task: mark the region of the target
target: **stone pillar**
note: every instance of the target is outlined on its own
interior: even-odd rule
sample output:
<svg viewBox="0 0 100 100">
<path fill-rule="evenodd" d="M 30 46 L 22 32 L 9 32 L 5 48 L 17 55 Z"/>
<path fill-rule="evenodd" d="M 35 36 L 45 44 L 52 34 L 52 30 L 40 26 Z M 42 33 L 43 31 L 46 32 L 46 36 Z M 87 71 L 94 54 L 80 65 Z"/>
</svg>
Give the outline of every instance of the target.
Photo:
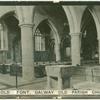
<svg viewBox="0 0 100 100">
<path fill-rule="evenodd" d="M 22 71 L 23 79 L 30 81 L 33 81 L 34 77 L 34 67 L 33 60 L 34 62 L 33 57 L 33 38 L 32 34 L 33 24 L 20 24 L 21 32 L 21 37 L 22 51 Z"/>
<path fill-rule="evenodd" d="M 55 44 L 55 49 L 56 61 L 61 61 L 60 48 L 60 44 Z"/>
<path fill-rule="evenodd" d="M 72 64 L 73 66 L 80 65 L 80 33 L 71 33 L 71 54 Z"/>
</svg>

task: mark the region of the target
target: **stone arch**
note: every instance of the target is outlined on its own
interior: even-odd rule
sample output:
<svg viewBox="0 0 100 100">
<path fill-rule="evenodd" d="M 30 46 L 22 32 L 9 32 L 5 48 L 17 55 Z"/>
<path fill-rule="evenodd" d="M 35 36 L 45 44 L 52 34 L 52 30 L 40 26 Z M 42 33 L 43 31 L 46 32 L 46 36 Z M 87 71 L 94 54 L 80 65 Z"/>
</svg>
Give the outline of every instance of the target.
<svg viewBox="0 0 100 100">
<path fill-rule="evenodd" d="M 14 16 L 18 21 L 17 13 L 16 15 L 15 10 L 12 10 L 8 11 L 4 13 L 0 16 L 0 20 L 3 25 L 3 28 L 4 26 L 7 30 L 7 27 L 5 23 L 3 22 L 5 21 L 1 21 L 6 17 L 12 15 L 10 16 Z"/>
<path fill-rule="evenodd" d="M 97 33 L 97 37 L 99 40 L 100 37 L 100 33 L 99 35 L 100 29 L 99 25 L 100 27 L 100 22 L 96 13 L 94 9 L 89 9 L 89 10 L 93 17 L 96 25 Z"/>
<path fill-rule="evenodd" d="M 18 22 L 19 24 L 19 20 L 17 14 L 15 10 L 13 10 L 8 12 L 7 12 L 0 17 L 0 20 L 3 25 L 3 27 L 7 30 L 5 31 L 9 30 L 7 28 L 7 26 L 4 20 L 8 17 L 13 16 Z M 18 25 L 18 27 L 19 27 L 19 26 Z"/>
<path fill-rule="evenodd" d="M 19 25 L 18 27 L 19 21 L 17 17 L 15 12 L 14 11 L 10 11 L 12 12 L 9 12 L 2 16 L 0 20 L 1 20 L 2 23 L 3 21 L 4 30 L 5 28 L 4 33 L 8 34 L 7 35 L 7 39 L 8 43 L 7 41 L 8 49 L 6 53 L 7 53 L 7 60 L 8 62 L 10 58 L 11 61 L 15 61 L 16 57 L 15 59 L 15 52 L 17 52 L 13 49 L 18 48 L 19 49 L 19 51 L 17 49 L 16 49 L 18 52 L 20 51 L 20 55 L 21 53 L 21 31 Z M 21 61 L 21 55 L 20 58 L 18 58 L 16 53 L 16 56 L 19 60 L 20 59 L 20 63 Z M 18 47 L 19 45 L 20 47 Z"/>
<path fill-rule="evenodd" d="M 33 36 L 34 34 L 36 29 L 39 25 L 41 23 L 44 21 L 46 21 L 49 26 L 53 31 L 55 34 L 54 35 L 54 39 L 55 37 L 56 43 L 60 44 L 58 43 L 60 43 L 60 38 L 57 30 L 52 21 L 46 18 L 44 19 L 42 19 L 35 27 L 33 31 Z"/>
<path fill-rule="evenodd" d="M 54 24 L 50 19 L 44 19 L 44 20 L 40 21 L 40 23 L 37 24 L 37 27 L 36 26 L 34 31 L 33 36 L 35 36 L 35 35 L 37 33 L 36 31 L 37 31 L 37 28 L 40 26 L 41 27 L 42 23 L 44 23 L 43 26 L 46 25 L 48 26 L 46 30 L 48 29 L 47 34 L 50 28 L 50 34 L 49 35 L 50 37 L 49 38 L 52 39 L 50 41 L 53 40 L 52 42 L 50 42 L 50 44 L 53 43 L 53 45 L 52 45 L 53 47 L 49 46 L 49 51 L 46 49 L 48 52 L 50 51 L 50 47 L 51 47 L 51 50 L 53 50 L 52 54 L 54 54 L 54 55 L 49 55 L 50 58 L 51 60 L 51 56 L 53 58 L 53 60 L 58 60 L 56 59 L 57 55 L 55 51 L 57 46 L 59 45 L 60 46 L 60 37 L 59 37 L 58 30 L 56 28 Z M 45 30 L 45 27 L 43 28 Z M 35 37 L 32 37 L 35 38 Z M 49 27 L 49 29 L 48 28 Z M 52 33 L 51 32 L 52 31 Z M 52 34 L 50 35 L 50 34 Z M 54 41 L 56 41 L 54 42 Z M 47 48 L 48 46 L 46 48 Z M 40 28 L 41 29 L 41 28 Z M 41 31 L 42 32 L 42 31 Z M 35 45 L 34 45 L 35 46 Z M 46 46 L 46 45 L 45 45 Z"/>
<path fill-rule="evenodd" d="M 8 30 L 7 26 L 3 20 L 5 17 L 10 16 L 14 16 L 16 20 L 17 19 L 19 21 L 17 14 L 15 10 L 11 10 L 9 11 L 8 11 L 2 14 L 4 15 L 1 15 L 0 20 L 4 28 L 6 33 L 8 32 Z"/>
<path fill-rule="evenodd" d="M 0 13 L 0 19 L 4 17 L 5 15 L 12 14 L 12 12 L 17 19 L 17 17 L 16 10 L 14 9 L 10 10 L 12 9 L 7 9 L 9 10 L 5 10 L 1 15 Z"/>
<path fill-rule="evenodd" d="M 97 32 L 97 36 L 99 39 L 99 34 L 100 30 L 99 25 L 100 27 L 100 22 L 97 15 L 95 10 L 92 8 L 86 7 L 83 12 L 84 15 L 84 13 L 87 9 L 88 10 L 92 16 L 94 20 L 96 26 Z M 82 26 L 81 25 L 80 23 L 80 30 Z M 81 24 L 82 22 L 82 17 L 81 19 Z M 82 16 L 83 16 L 83 15 L 82 15 Z"/>
<path fill-rule="evenodd" d="M 65 51 L 64 53 L 66 53 L 66 49 L 67 48 L 63 46 L 65 45 L 61 46 L 62 42 L 62 39 L 66 37 L 68 36 L 66 35 L 71 36 L 69 35 L 70 31 L 69 33 L 69 28 L 68 17 L 67 19 L 66 14 L 62 6 L 59 6 L 59 8 L 61 8 L 56 10 L 57 11 L 61 14 L 58 14 L 61 16 L 57 16 L 60 18 L 64 19 L 62 21 L 61 19 L 62 23 L 57 26 L 57 23 L 56 21 L 59 23 L 61 22 L 59 21 L 53 16 L 55 16 L 58 17 L 56 16 L 56 14 L 54 15 L 55 14 L 50 15 L 48 14 L 50 10 L 51 10 L 51 11 L 54 10 L 55 11 L 55 8 L 57 8 L 57 6 L 53 8 L 53 7 L 50 8 L 50 6 L 46 6 L 45 8 L 40 9 L 37 7 L 39 9 L 36 9 L 36 6 L 33 13 L 34 17 L 33 15 L 34 18 L 33 23 L 35 21 L 34 26 L 33 33 L 35 33 L 35 30 L 39 23 L 40 23 L 45 20 L 48 20 L 48 24 L 51 28 L 51 30 L 52 28 L 55 34 L 54 35 L 56 41 L 55 41 L 58 46 L 60 43 L 60 53 L 62 53 L 61 56 L 63 56 L 63 53 L 62 52 Z M 36 21 L 35 18 L 39 17 L 37 16 L 41 16 L 37 19 L 39 20 L 36 19 Z M 61 17 L 62 14 L 64 17 Z M 40 8 L 43 6 L 39 6 Z M 65 56 L 68 54 L 64 54 Z M 60 27 L 58 26 L 61 26 L 61 30 Z M 38 12 L 39 10 L 41 12 Z M 48 12 L 48 13 L 46 12 L 47 10 Z M 56 20 L 54 22 L 54 19 Z M 65 57 L 60 57 L 63 58 Z M 49 11 L 48 9 L 50 9 Z M 36 10 L 37 12 L 35 12 Z M 54 13 L 56 12 L 54 12 L 52 12 Z M 51 17 L 53 18 L 50 18 Z M 71 20 L 72 22 L 72 19 Z M 62 50 L 63 49 L 65 50 Z"/>
<path fill-rule="evenodd" d="M 79 32 L 79 28 L 76 26 L 78 26 L 77 23 L 76 14 L 73 8 L 74 7 L 68 6 L 62 6 L 65 12 L 66 16 L 68 20 L 69 25 L 70 33 L 74 33 Z"/>
<path fill-rule="evenodd" d="M 52 21 L 48 19 L 47 22 L 47 23 L 54 32 L 54 34 L 55 32 L 54 37 L 57 43 L 60 43 L 60 38 L 58 34 L 57 30 Z"/>
<path fill-rule="evenodd" d="M 47 20 L 47 18 L 42 18 L 44 19 L 39 20 L 39 22 L 34 23 L 33 34 L 33 36 L 35 32 L 37 27 L 38 27 L 40 23 L 41 23 L 45 20 Z"/>
<path fill-rule="evenodd" d="M 98 56 L 99 58 L 98 53 L 99 53 L 98 49 L 98 45 L 99 31 L 100 29 L 99 28 L 100 24 L 97 16 L 95 10 L 91 7 L 86 7 L 86 10 L 85 8 L 82 16 L 80 27 L 81 31 L 81 39 L 80 37 L 82 44 L 81 42 L 81 47 L 82 53 L 81 51 L 82 57 L 84 60 L 92 60 L 94 61 L 97 60 L 96 64 L 98 61 Z M 90 23 L 91 24 L 87 24 L 89 26 L 85 26 L 87 25 L 84 23 Z M 87 13 L 87 16 L 85 19 L 85 15 L 86 17 L 85 13 L 86 15 Z M 88 21 L 90 22 L 88 22 L 86 20 L 86 19 L 87 18 Z M 89 38 L 91 38 L 90 41 L 89 40 L 88 42 Z M 82 26 L 85 25 L 84 27 Z M 92 32 L 91 30 L 92 28 Z M 90 26 L 91 25 L 93 26 Z"/>
</svg>

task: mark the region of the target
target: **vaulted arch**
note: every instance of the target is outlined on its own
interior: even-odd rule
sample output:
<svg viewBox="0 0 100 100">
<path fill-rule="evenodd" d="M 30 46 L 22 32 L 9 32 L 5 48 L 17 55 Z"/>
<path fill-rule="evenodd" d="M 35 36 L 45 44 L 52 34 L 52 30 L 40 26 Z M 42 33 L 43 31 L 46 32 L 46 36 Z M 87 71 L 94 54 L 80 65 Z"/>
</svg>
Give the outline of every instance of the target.
<svg viewBox="0 0 100 100">
<path fill-rule="evenodd" d="M 52 29 L 55 31 L 54 34 L 56 44 L 60 45 L 60 50 L 61 48 L 60 52 L 62 52 L 62 59 L 65 59 L 67 55 L 66 52 L 66 48 L 69 46 L 70 49 L 69 43 L 68 45 L 69 41 L 70 43 L 69 39 L 65 39 L 68 37 L 70 37 L 70 31 L 68 19 L 64 10 L 62 6 L 60 5 L 55 5 L 57 6 L 53 5 L 49 5 L 45 6 L 35 6 L 34 13 L 33 11 L 34 16 L 33 20 L 34 22 L 34 26 L 33 33 L 34 33 L 36 28 L 42 21 L 47 20 L 48 20 L 48 24 L 51 28 Z M 63 44 L 67 43 L 67 46 Z"/>
<path fill-rule="evenodd" d="M 55 51 L 57 47 L 55 46 L 59 45 L 60 47 L 60 39 L 57 31 L 58 31 L 54 25 L 51 20 L 47 19 L 46 19 L 42 21 L 41 21 L 37 27 L 36 28 L 34 34 L 33 32 L 33 37 L 34 39 L 33 40 L 35 44 L 35 47 L 33 48 L 37 49 L 35 51 L 37 50 L 40 51 L 41 54 L 41 51 L 44 51 L 45 54 L 47 51 L 48 54 L 46 55 L 49 55 L 49 58 L 47 58 L 49 61 L 52 57 L 52 59 L 56 59 L 53 57 L 56 55 L 56 51 Z"/>
<path fill-rule="evenodd" d="M 76 14 L 72 6 L 62 6 L 66 14 L 66 16 L 68 19 L 69 26 L 70 30 L 70 33 L 74 33 L 79 32 L 79 28 L 77 24 L 78 24 L 76 17 Z"/>
<path fill-rule="evenodd" d="M 98 44 L 98 21 L 96 20 L 98 20 L 96 15 L 93 9 L 94 8 L 88 7 L 87 7 L 84 12 L 83 15 L 81 22 L 81 55 L 83 60 L 94 60 L 94 61 L 100 58 L 97 57 L 99 57 Z"/>
<path fill-rule="evenodd" d="M 4 35 L 4 40 L 8 41 L 7 42 L 7 44 L 6 44 L 8 48 L 5 53 L 6 53 L 6 58 L 5 58 L 7 63 L 8 60 L 13 62 L 14 61 L 20 62 L 21 64 L 21 31 L 19 25 L 19 21 L 15 15 L 16 15 L 15 12 L 9 12 L 7 13 L 1 17 L 1 21 L 2 21 L 4 25 L 3 24 L 4 28 L 4 31 L 3 29 Z M 5 41 L 4 42 L 5 44 Z"/>
</svg>

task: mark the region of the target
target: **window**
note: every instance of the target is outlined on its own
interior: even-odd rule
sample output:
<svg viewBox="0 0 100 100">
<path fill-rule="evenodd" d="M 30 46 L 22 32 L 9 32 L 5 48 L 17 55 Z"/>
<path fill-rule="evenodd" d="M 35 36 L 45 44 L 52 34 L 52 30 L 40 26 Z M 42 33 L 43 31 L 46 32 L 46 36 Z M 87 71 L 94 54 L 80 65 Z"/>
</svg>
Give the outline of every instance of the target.
<svg viewBox="0 0 100 100">
<path fill-rule="evenodd" d="M 8 41 L 6 40 L 8 40 L 7 36 L 7 32 L 4 28 L 2 24 L 0 24 L 0 50 L 8 50 Z"/>
<path fill-rule="evenodd" d="M 45 51 L 45 36 L 41 34 L 40 30 L 38 29 L 37 28 L 35 35 L 35 51 Z"/>
</svg>

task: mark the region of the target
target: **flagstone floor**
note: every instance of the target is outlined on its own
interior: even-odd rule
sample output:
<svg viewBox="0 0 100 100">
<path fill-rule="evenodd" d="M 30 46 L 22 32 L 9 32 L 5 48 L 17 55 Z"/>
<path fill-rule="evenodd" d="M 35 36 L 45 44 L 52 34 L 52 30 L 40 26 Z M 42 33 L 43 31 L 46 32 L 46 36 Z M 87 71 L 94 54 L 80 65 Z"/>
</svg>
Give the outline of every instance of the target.
<svg viewBox="0 0 100 100">
<path fill-rule="evenodd" d="M 24 80 L 20 77 L 18 77 L 18 89 L 22 89 L 27 90 L 25 89 L 30 90 L 41 90 L 46 89 L 47 84 L 47 80 L 46 77 L 41 78 L 37 78 L 32 82 L 31 83 L 25 80 Z M 11 90 L 16 89 L 16 80 L 15 76 L 11 76 L 8 74 L 0 74 L 0 90 L 10 89 Z M 37 98 L 35 99 L 44 98 L 48 99 L 51 98 L 55 98 L 51 96 L 0 96 L 0 99 L 12 99 L 19 98 L 24 99 L 25 98 L 30 99 Z M 80 80 L 74 77 L 72 80 L 72 85 L 78 83 L 79 83 L 79 82 L 84 84 L 84 80 Z M 90 84 L 86 84 L 85 86 L 85 90 L 87 86 L 87 89 L 90 85 Z M 65 98 L 73 98 L 73 96 L 68 96 L 66 97 L 62 97 Z M 98 90 L 98 85 L 94 84 L 95 86 L 94 88 L 96 89 L 96 87 L 97 87 Z M 100 98 L 99 96 L 94 96 L 96 99 L 97 97 Z M 92 89 L 94 87 L 91 85 Z M 88 95 L 87 98 L 89 98 Z"/>
<path fill-rule="evenodd" d="M 46 77 L 42 78 L 36 78 L 33 82 L 29 82 L 25 80 L 22 79 L 22 77 L 18 77 L 18 89 L 44 89 L 44 88 L 46 85 Z M 16 89 L 16 77 L 15 76 L 11 76 L 8 74 L 0 74 L 0 90 L 4 89 L 2 90 L 7 89 Z"/>
</svg>

